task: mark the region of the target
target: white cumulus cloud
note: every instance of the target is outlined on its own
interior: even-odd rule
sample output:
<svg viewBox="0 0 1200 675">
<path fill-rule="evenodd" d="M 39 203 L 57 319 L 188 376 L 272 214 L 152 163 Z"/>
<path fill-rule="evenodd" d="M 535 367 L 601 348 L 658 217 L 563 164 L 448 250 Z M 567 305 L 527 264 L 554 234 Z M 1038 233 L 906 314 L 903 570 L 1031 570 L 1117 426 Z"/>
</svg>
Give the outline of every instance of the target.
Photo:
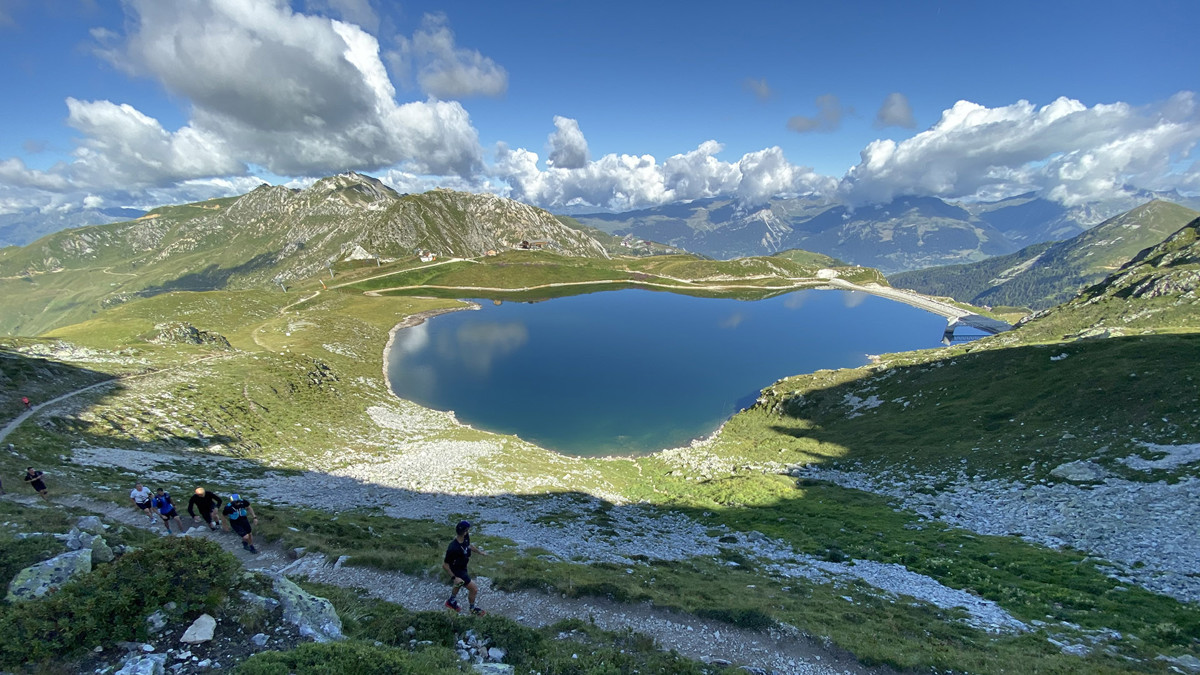
<svg viewBox="0 0 1200 675">
<path fill-rule="evenodd" d="M 378 40 L 357 25 L 293 11 L 283 0 L 176 0 L 127 0 L 128 23 L 125 35 L 106 35 L 96 53 L 129 74 L 153 79 L 189 106 L 190 118 L 180 129 L 169 130 L 151 116 L 121 102 L 68 99 L 68 124 L 82 133 L 72 161 L 43 172 L 29 171 L 9 160 L 0 165 L 0 182 L 49 190 L 91 190 L 165 187 L 187 180 L 247 174 L 250 165 L 284 176 L 325 175 L 350 169 L 370 171 L 393 167 L 419 174 L 473 176 L 483 172 L 482 150 L 467 112 L 458 102 L 437 100 L 399 102 L 381 58 Z M 340 0 L 320 4 L 340 8 L 342 15 L 362 14 L 371 7 L 362 1 Z"/>
<path fill-rule="evenodd" d="M 456 43 L 454 34 L 448 27 L 446 17 L 440 14 L 426 14 L 422 26 L 411 39 L 399 37 L 397 50 L 389 55 L 394 66 L 406 79 L 415 70 L 417 82 L 423 91 L 432 96 L 444 99 L 455 99 L 476 96 L 499 97 L 507 91 L 508 75 L 505 69 L 478 51 L 460 47 Z"/>
<path fill-rule="evenodd" d="M 551 164 L 545 169 L 540 168 L 538 154 L 523 148 L 512 149 L 502 144 L 498 149 L 494 174 L 509 184 L 511 197 L 549 208 L 588 206 L 618 211 L 649 207 L 678 201 L 721 196 L 736 197 L 746 202 L 760 203 L 770 197 L 784 195 L 820 194 L 836 188 L 837 180 L 818 175 L 810 169 L 790 164 L 778 147 L 746 154 L 736 163 L 725 162 L 716 157 L 723 147 L 715 141 L 706 141 L 691 152 L 671 156 L 660 164 L 652 155 L 609 154 L 571 169 Z"/>
<path fill-rule="evenodd" d="M 556 129 L 548 138 L 548 164 L 557 168 L 570 169 L 584 168 L 589 158 L 587 142 L 575 119 L 558 116 L 553 119 Z"/>
<path fill-rule="evenodd" d="M 994 109 L 962 100 L 946 111 L 933 127 L 899 143 L 888 139 L 872 141 L 860 154 L 862 160 L 848 171 L 839 190 L 851 203 L 886 202 L 901 194 L 957 198 L 1009 195 L 1034 190 L 1067 206 L 1112 196 L 1131 186 L 1144 189 L 1193 189 L 1197 181 L 1196 166 L 1179 168 L 1200 138 L 1200 117 L 1193 92 L 1180 92 L 1164 103 L 1139 107 L 1123 103 L 1087 105 L 1064 97 L 1039 108 L 1026 101 Z"/>
<path fill-rule="evenodd" d="M 143 185 L 163 184 L 204 176 L 236 174 L 245 172 L 244 164 L 231 156 L 223 139 L 189 125 L 175 132 L 168 132 L 156 120 L 145 115 L 128 105 L 118 105 L 108 101 L 84 101 L 68 98 L 68 124 L 83 134 L 83 140 L 74 153 L 75 159 L 65 170 L 75 187 L 90 186 L 106 187 L 116 177 L 126 184 Z"/>
</svg>

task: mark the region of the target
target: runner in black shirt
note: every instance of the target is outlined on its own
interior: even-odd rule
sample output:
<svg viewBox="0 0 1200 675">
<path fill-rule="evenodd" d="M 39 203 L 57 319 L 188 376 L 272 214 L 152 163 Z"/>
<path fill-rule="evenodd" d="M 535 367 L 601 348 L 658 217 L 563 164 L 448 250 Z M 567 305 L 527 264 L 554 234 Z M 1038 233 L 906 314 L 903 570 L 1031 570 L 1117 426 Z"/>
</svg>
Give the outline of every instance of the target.
<svg viewBox="0 0 1200 675">
<path fill-rule="evenodd" d="M 197 487 L 189 501 L 187 511 L 196 523 L 202 517 L 212 531 L 219 529 L 220 518 L 218 512 L 223 500 L 216 494 L 201 487 Z M 199 516 L 195 513 L 195 509 L 199 509 Z"/>
<path fill-rule="evenodd" d="M 462 610 L 456 598 L 461 587 L 465 586 L 468 591 L 468 597 L 471 614 L 482 615 L 486 613 L 475 604 L 478 591 L 478 587 L 467 571 L 467 567 L 471 553 L 475 552 L 487 556 L 486 552 L 471 544 L 469 535 L 470 523 L 464 520 L 459 522 L 456 527 L 456 537 L 448 546 L 442 567 L 453 576 L 453 585 L 452 592 L 448 600 L 444 603 L 446 607 L 458 612 Z"/>
<path fill-rule="evenodd" d="M 41 471 L 35 471 L 33 467 L 28 467 L 26 473 L 23 478 L 26 482 L 30 483 L 31 486 L 44 500 L 48 501 L 48 491 L 45 484 L 42 479 L 45 474 Z"/>
</svg>

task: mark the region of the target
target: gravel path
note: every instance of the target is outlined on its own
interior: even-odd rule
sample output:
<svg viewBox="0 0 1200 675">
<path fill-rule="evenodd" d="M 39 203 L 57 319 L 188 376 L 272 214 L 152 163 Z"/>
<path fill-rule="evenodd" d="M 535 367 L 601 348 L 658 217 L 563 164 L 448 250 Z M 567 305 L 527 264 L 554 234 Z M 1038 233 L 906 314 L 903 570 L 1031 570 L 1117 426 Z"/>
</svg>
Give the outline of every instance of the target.
<svg viewBox="0 0 1200 675">
<path fill-rule="evenodd" d="M 491 588 L 489 578 L 475 577 L 480 585 L 480 604 L 494 613 L 508 617 L 528 626 L 539 627 L 570 618 L 585 619 L 608 631 L 630 630 L 651 637 L 663 649 L 674 650 L 692 659 L 740 665 L 788 675 L 883 675 L 896 672 L 888 668 L 862 666 L 852 655 L 790 629 L 755 632 L 657 608 L 648 604 L 630 605 L 595 599 L 564 598 L 533 591 L 505 592 Z M 342 565 L 316 553 L 292 561 L 277 545 L 259 545 L 258 556 L 242 551 L 239 538 L 228 532 L 211 532 L 203 525 L 192 528 L 187 534 L 213 540 L 251 569 L 273 571 L 341 587 L 365 589 L 369 595 L 418 611 L 441 610 L 448 588 L 443 580 Z M 52 498 L 53 503 L 84 509 L 129 526 L 163 532 L 161 526 L 134 509 L 75 495 Z M 41 506 L 35 496 L 10 494 L 0 497 L 35 507 Z"/>
</svg>

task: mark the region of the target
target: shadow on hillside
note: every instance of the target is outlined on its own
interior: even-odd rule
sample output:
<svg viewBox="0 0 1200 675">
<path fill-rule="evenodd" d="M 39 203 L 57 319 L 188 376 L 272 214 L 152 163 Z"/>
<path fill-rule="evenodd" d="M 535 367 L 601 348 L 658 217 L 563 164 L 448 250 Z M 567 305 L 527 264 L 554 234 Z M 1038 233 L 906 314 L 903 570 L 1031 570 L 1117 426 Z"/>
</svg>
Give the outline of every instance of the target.
<svg viewBox="0 0 1200 675">
<path fill-rule="evenodd" d="M 77 389 L 113 379 L 111 374 L 105 373 L 28 354 L 8 346 L 0 346 L 0 428 L 26 412 L 21 398 L 28 397 L 31 406 L 35 406 Z"/>
<path fill-rule="evenodd" d="M 862 378 L 796 394 L 776 390 L 765 405 L 776 415 L 760 414 L 771 432 L 785 439 L 831 444 L 846 451 L 837 463 L 881 462 L 886 464 L 1004 474 L 1036 461 L 1044 472 L 1063 462 L 1086 458 L 1110 448 L 1115 452 L 1140 447 L 1138 442 L 1185 443 L 1200 441 L 1200 424 L 1196 417 L 1196 401 L 1200 400 L 1200 379 L 1180 369 L 1181 364 L 1200 363 L 1200 335 L 1158 335 L 1076 341 L 1072 343 L 961 353 L 938 361 L 891 368 L 881 374 L 868 373 Z"/>
<path fill-rule="evenodd" d="M 278 253 L 262 253 L 236 266 L 223 268 L 213 264 L 199 271 L 186 274 L 158 285 L 145 287 L 136 294 L 140 297 L 150 297 L 160 294 L 178 291 L 207 291 L 224 289 L 232 278 L 271 268 L 277 263 Z"/>
</svg>

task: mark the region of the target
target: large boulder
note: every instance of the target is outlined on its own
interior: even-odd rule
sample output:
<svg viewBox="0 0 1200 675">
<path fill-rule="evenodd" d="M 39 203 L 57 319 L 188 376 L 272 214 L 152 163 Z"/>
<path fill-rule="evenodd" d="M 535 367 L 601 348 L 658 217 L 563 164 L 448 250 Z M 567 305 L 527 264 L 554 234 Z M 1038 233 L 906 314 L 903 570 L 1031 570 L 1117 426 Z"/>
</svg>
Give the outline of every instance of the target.
<svg viewBox="0 0 1200 675">
<path fill-rule="evenodd" d="M 1053 476 L 1074 482 L 1090 482 L 1103 480 L 1110 475 L 1104 467 L 1094 462 L 1087 460 L 1080 460 L 1063 464 L 1056 467 L 1050 472 Z"/>
<path fill-rule="evenodd" d="M 104 533 L 105 529 L 103 522 L 98 516 L 86 516 L 80 518 L 76 525 L 79 530 L 96 535 L 100 535 Z"/>
<path fill-rule="evenodd" d="M 10 583 L 6 597 L 9 602 L 21 602 L 41 597 L 65 584 L 76 577 L 92 571 L 92 550 L 88 548 L 64 553 L 21 570 Z"/>
<path fill-rule="evenodd" d="M 311 595 L 282 575 L 273 575 L 273 589 L 282 604 L 284 620 L 297 626 L 301 635 L 319 642 L 343 639 L 342 623 L 335 611 L 331 602 L 326 599 Z"/>
<path fill-rule="evenodd" d="M 97 536 L 92 540 L 90 548 L 91 554 L 91 561 L 94 566 L 97 563 L 106 563 L 114 560 L 115 554 L 112 548 L 108 545 L 103 537 Z"/>
</svg>

